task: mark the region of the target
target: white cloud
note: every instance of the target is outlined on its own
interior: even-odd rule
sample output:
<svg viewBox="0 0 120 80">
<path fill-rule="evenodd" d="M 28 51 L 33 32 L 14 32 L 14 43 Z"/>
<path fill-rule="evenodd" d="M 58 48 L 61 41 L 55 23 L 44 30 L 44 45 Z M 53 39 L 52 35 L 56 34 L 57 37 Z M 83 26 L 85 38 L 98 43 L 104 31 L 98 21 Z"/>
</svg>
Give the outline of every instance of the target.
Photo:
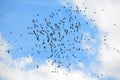
<svg viewBox="0 0 120 80">
<path fill-rule="evenodd" d="M 72 2 L 77 5 L 78 5 L 81 10 L 84 10 L 86 6 L 87 7 L 87 11 L 84 13 L 83 11 L 83 14 L 86 14 L 88 19 L 95 19 L 94 23 L 97 25 L 99 30 L 101 34 L 100 38 L 102 41 L 104 38 L 104 33 L 108 32 L 107 33 L 106 40 L 106 46 L 104 45 L 104 41 L 101 43 L 99 51 L 99 55 L 96 60 L 102 62 L 99 65 L 93 62 L 93 65 L 95 66 L 92 66 L 93 70 L 99 74 L 103 73 L 104 77 L 112 77 L 117 79 L 115 80 L 120 80 L 120 75 L 119 77 L 120 71 L 120 63 L 119 65 L 120 59 L 120 47 L 119 43 L 120 39 L 119 35 L 120 35 L 120 14 L 120 8 L 119 10 L 120 4 L 120 0 L 73 0 Z M 66 69 L 64 68 L 57 69 L 59 70 L 59 73 L 51 73 L 51 69 L 52 71 L 54 68 L 54 66 L 49 66 L 51 65 L 47 62 L 43 64 L 40 65 L 39 69 L 35 69 L 25 70 L 24 69 L 26 66 L 27 65 L 35 63 L 31 57 L 27 58 L 21 58 L 17 60 L 12 60 L 11 56 L 5 53 L 5 52 L 9 47 L 5 40 L 4 41 L 0 35 L 0 44 L 2 43 L 6 44 L 4 46 L 0 46 L 0 48 L 2 51 L 0 53 L 0 57 L 1 57 L 5 60 L 1 61 L 0 62 L 0 76 L 8 79 L 9 80 L 97 80 L 92 78 L 91 79 L 91 75 L 85 72 L 80 71 L 76 70 L 72 70 L 70 73 L 66 72 Z M 84 65 L 80 63 L 79 65 L 80 65 L 83 69 Z M 65 73 L 68 73 L 68 75 L 65 75 Z M 17 63 L 20 62 L 20 64 Z M 118 52 L 119 49 L 119 54 Z"/>
<path fill-rule="evenodd" d="M 120 36 L 120 8 L 119 10 L 120 6 L 120 0 L 73 0 L 72 3 L 74 3 L 74 4 L 79 6 L 79 9 L 83 10 L 81 11 L 85 10 L 85 7 L 87 7 L 87 8 L 86 12 L 81 13 L 84 14 L 86 14 L 88 19 L 92 19 L 94 20 L 95 18 L 94 24 L 96 24 L 101 35 L 100 38 L 102 41 L 101 45 L 100 46 L 99 53 L 99 57 L 98 55 L 97 61 L 101 61 L 101 64 L 96 66 L 100 66 L 102 67 L 100 68 L 97 67 L 97 70 L 95 70 L 99 73 L 103 72 L 104 76 L 108 77 L 112 77 L 116 79 L 116 80 L 120 80 L 120 62 L 119 64 L 120 60 L 120 47 L 119 43 L 120 39 L 119 34 Z M 103 41 L 104 37 L 103 37 L 107 32 L 106 41 Z M 104 44 L 105 42 L 106 44 L 106 45 Z M 96 67 L 95 65 L 94 69 Z"/>
<path fill-rule="evenodd" d="M 64 68 L 57 68 L 57 69 L 56 73 L 52 73 L 52 70 L 55 71 L 55 69 L 57 65 L 58 64 L 54 64 L 52 67 L 51 64 L 52 60 L 48 61 L 47 60 L 44 64 L 40 64 L 38 69 L 35 67 L 35 63 L 31 56 L 27 57 L 21 57 L 16 59 L 12 59 L 11 55 L 6 52 L 4 52 L 8 49 L 9 49 L 8 43 L 6 43 L 6 42 L 0 35 L 0 43 L 3 43 L 4 46 L 1 46 L 0 49 L 2 49 L 2 51 L 0 53 L 0 79 L 2 78 L 2 80 L 96 80 L 92 78 L 90 73 L 83 71 L 85 72 L 78 70 L 74 70 L 74 69 L 70 72 L 69 72 Z M 84 67 L 82 63 L 81 62 L 80 65 L 83 69 Z M 29 69 L 28 67 L 29 66 L 33 66 L 33 67 Z M 27 67 L 28 69 L 26 69 Z M 58 74 L 57 72 L 58 70 Z"/>
</svg>

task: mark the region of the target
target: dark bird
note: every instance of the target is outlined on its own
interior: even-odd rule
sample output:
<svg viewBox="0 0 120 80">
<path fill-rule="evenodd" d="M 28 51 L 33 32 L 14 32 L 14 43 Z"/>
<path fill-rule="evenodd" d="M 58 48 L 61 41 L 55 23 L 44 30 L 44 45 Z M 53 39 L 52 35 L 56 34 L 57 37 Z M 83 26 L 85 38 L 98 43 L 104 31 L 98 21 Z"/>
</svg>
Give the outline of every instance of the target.
<svg viewBox="0 0 120 80">
<path fill-rule="evenodd" d="M 37 63 L 37 68 L 39 68 L 39 65 Z"/>
</svg>

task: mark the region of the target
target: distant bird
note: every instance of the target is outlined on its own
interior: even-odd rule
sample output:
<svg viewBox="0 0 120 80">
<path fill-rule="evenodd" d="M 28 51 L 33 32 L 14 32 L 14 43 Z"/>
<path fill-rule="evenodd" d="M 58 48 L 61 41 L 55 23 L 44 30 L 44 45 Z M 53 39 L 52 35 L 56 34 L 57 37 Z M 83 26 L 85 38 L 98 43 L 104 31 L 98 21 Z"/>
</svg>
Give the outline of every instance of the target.
<svg viewBox="0 0 120 80">
<path fill-rule="evenodd" d="M 12 35 L 12 32 L 9 33 Z"/>
<path fill-rule="evenodd" d="M 38 16 L 39 16 L 38 12 L 37 15 Z"/>
<path fill-rule="evenodd" d="M 37 68 L 39 68 L 39 65 L 37 63 Z"/>
<path fill-rule="evenodd" d="M 9 54 L 10 52 L 10 50 L 5 51 Z"/>
<path fill-rule="evenodd" d="M 100 75 L 103 76 L 103 74 Z"/>
<path fill-rule="evenodd" d="M 21 38 L 23 35 L 24 34 L 20 34 Z"/>
</svg>

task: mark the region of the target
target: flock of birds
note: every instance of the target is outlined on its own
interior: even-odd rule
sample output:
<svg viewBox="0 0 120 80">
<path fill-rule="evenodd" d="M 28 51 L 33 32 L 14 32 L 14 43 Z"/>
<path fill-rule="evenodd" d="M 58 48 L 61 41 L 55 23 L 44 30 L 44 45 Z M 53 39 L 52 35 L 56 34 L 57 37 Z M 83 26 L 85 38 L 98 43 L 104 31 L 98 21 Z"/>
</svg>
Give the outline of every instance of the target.
<svg viewBox="0 0 120 80">
<path fill-rule="evenodd" d="M 72 66 L 72 63 L 77 63 L 82 61 L 82 57 L 84 61 L 86 59 L 88 59 L 89 60 L 86 54 L 91 50 L 92 50 L 92 47 L 88 48 L 83 48 L 82 43 L 85 41 L 89 43 L 92 43 L 92 41 L 97 39 L 96 36 L 92 35 L 91 34 L 89 38 L 84 36 L 86 36 L 84 33 L 86 32 L 87 33 L 91 32 L 87 29 L 89 28 L 93 30 L 92 32 L 97 31 L 97 26 L 89 27 L 90 22 L 86 21 L 81 21 L 81 17 L 80 15 L 82 11 L 83 10 L 80 10 L 78 6 L 72 7 L 71 7 L 69 3 L 66 4 L 69 6 L 63 6 L 62 9 L 58 9 L 56 12 L 52 12 L 46 19 L 45 17 L 42 23 L 39 22 L 39 19 L 34 19 L 32 20 L 33 26 L 31 27 L 27 27 L 29 36 L 30 35 L 32 35 L 36 38 L 37 42 L 35 45 L 35 47 L 39 50 L 36 50 L 36 54 L 37 52 L 39 56 L 40 55 L 45 54 L 43 53 L 50 55 L 46 57 L 48 60 L 52 59 L 54 61 L 50 64 L 53 65 L 54 65 L 55 62 L 58 65 L 57 68 L 61 67 L 65 67 L 69 70 L 67 71 L 71 71 L 70 67 Z M 84 11 L 88 9 L 87 8 L 86 6 Z M 39 14 L 35 15 L 38 17 L 39 17 Z M 57 72 L 56 69 L 55 71 L 51 71 L 53 72 Z M 37 69 L 39 66 L 40 65 L 37 65 Z M 92 20 L 90 21 L 94 21 L 96 20 Z M 34 55 L 33 53 L 32 56 Z M 47 61 L 49 62 L 51 61 Z M 85 16 L 86 18 L 86 15 Z"/>
<path fill-rule="evenodd" d="M 89 60 L 89 57 L 85 54 L 89 53 L 89 51 L 93 49 L 94 51 L 93 47 L 88 48 L 84 48 L 82 44 L 83 42 L 92 43 L 93 40 L 98 40 L 96 36 L 94 35 L 90 35 L 90 37 L 85 37 L 87 36 L 83 33 L 87 32 L 89 33 L 91 32 L 87 29 L 89 28 L 94 31 L 97 31 L 97 27 L 95 26 L 94 26 L 90 28 L 89 24 L 95 21 L 95 19 L 91 19 L 91 22 L 87 21 L 81 21 L 81 17 L 80 14 L 82 14 L 82 11 L 84 12 L 87 11 L 87 7 L 86 6 L 84 10 L 81 10 L 80 10 L 78 6 L 71 7 L 69 3 L 67 3 L 67 6 L 63 6 L 62 9 L 58 9 L 56 12 L 52 12 L 46 19 L 45 17 L 42 23 L 40 23 L 38 19 L 34 19 L 32 20 L 33 26 L 31 27 L 27 27 L 28 31 L 28 34 L 33 36 L 36 38 L 37 44 L 35 41 L 35 46 L 31 49 L 37 48 L 36 52 L 38 55 L 47 54 L 46 59 L 50 60 L 52 59 L 51 65 L 57 64 L 57 68 L 56 67 L 54 71 L 51 72 L 56 73 L 58 73 L 57 69 L 58 68 L 63 67 L 65 67 L 69 70 L 67 71 L 71 71 L 71 67 L 73 63 L 77 63 L 82 61 L 83 60 Z M 104 43 L 106 46 L 106 36 L 104 36 Z M 12 51 L 10 50 L 5 51 L 9 54 Z M 119 53 L 119 50 L 112 48 L 115 50 Z M 0 43 L 0 46 L 3 46 L 3 43 Z M 39 68 L 39 64 L 38 63 L 36 67 Z M 21 38 L 23 35 L 24 34 L 20 34 Z M 21 50 L 24 48 L 20 47 L 20 51 Z M 39 17 L 39 14 L 38 14 L 35 16 Z M 31 54 L 31 56 L 34 56 L 34 54 Z M 10 32 L 11 35 L 14 33 Z M 84 15 L 85 17 L 88 15 Z M 17 42 L 17 40 L 14 41 Z M 0 51 L 1 53 L 1 49 Z M 50 62 L 49 60 L 48 62 Z M 9 44 L 9 41 L 8 42 Z M 103 77 L 103 74 L 102 75 Z"/>
<path fill-rule="evenodd" d="M 46 19 L 45 17 L 42 23 L 39 22 L 39 19 L 34 19 L 32 20 L 33 24 L 33 27 L 27 27 L 28 31 L 29 30 L 28 34 L 31 35 L 32 35 L 36 38 L 37 42 L 35 45 L 35 47 L 39 50 L 35 51 L 40 55 L 44 54 L 42 53 L 48 54 L 47 59 L 51 59 L 54 61 L 50 64 L 52 65 L 57 64 L 57 68 L 56 67 L 54 71 L 51 72 L 56 73 L 59 71 L 55 70 L 60 67 L 65 67 L 69 70 L 67 71 L 71 71 L 72 62 L 73 63 L 77 63 L 83 61 L 89 61 L 89 56 L 87 56 L 90 51 L 93 50 L 94 54 L 95 53 L 97 49 L 95 51 L 94 46 L 88 48 L 84 48 L 82 44 L 83 42 L 87 42 L 89 45 L 93 43 L 91 42 L 94 40 L 99 40 L 96 36 L 95 34 L 91 34 L 90 37 L 86 37 L 85 32 L 90 33 L 90 32 L 88 29 L 88 28 L 92 30 L 92 33 L 95 33 L 97 30 L 97 26 L 95 25 L 92 26 L 94 27 L 90 27 L 89 24 L 94 23 L 95 19 L 91 19 L 90 21 L 81 21 L 81 18 L 80 13 L 81 15 L 83 11 L 84 13 L 87 11 L 87 7 L 84 8 L 84 10 L 80 10 L 78 6 L 71 7 L 69 3 L 67 3 L 67 6 L 63 6 L 62 9 L 58 9 L 56 12 L 52 12 Z M 103 42 L 104 40 L 104 45 L 107 45 L 106 40 L 106 36 L 104 36 Z M 37 17 L 39 17 L 39 14 L 37 14 Z M 84 15 L 84 17 L 87 17 L 87 15 Z M 37 65 L 37 68 L 39 68 L 39 65 Z M 119 53 L 119 50 L 116 51 Z M 97 14 L 96 12 L 93 13 Z M 103 8 L 102 11 L 104 10 Z M 115 50 L 114 47 L 113 49 Z M 84 2 L 83 4 L 85 4 Z M 48 62 L 50 62 L 49 60 Z"/>
</svg>

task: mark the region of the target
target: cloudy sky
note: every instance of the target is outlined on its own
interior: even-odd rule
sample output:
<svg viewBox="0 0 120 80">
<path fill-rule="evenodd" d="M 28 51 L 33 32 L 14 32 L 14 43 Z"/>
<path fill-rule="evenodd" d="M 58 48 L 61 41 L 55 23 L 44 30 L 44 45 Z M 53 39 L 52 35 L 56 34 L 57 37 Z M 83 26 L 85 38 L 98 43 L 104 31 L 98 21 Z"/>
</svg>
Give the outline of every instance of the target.
<svg viewBox="0 0 120 80">
<path fill-rule="evenodd" d="M 120 0 L 51 0 L 53 1 L 47 0 L 0 0 L 0 80 L 120 80 L 120 47 L 119 43 L 120 39 L 119 34 L 120 36 L 120 8 L 119 10 L 120 4 Z M 63 57 L 67 54 L 68 62 L 66 58 L 55 58 L 56 57 L 46 58 L 50 55 L 55 53 L 50 53 L 50 48 L 48 44 L 44 44 L 47 46 L 47 50 L 45 52 L 42 44 L 41 47 L 36 47 L 36 44 L 39 44 L 43 41 L 38 41 L 34 35 L 30 35 L 31 31 L 29 28 L 34 27 L 34 21 L 32 20 L 37 20 L 37 25 L 41 24 L 45 27 L 44 19 L 50 20 L 51 23 L 57 23 L 60 19 L 64 17 L 64 18 L 68 19 L 68 15 L 66 10 L 70 10 L 72 18 L 74 16 L 73 24 L 80 22 L 81 26 L 78 32 L 73 35 L 66 36 L 63 42 L 67 48 L 72 49 L 71 47 L 66 44 L 71 44 L 75 41 L 73 37 L 83 34 L 83 40 L 79 43 L 81 44 L 75 43 L 75 47 L 80 47 L 81 51 L 72 50 L 74 53 L 74 55 L 71 54 L 70 51 L 64 51 Z M 65 25 L 60 27 L 68 29 L 70 23 L 66 21 Z M 51 64 L 55 61 L 61 61 L 63 65 L 58 68 L 59 63 L 57 62 Z M 74 10 L 80 10 L 79 14 L 75 13 L 74 14 Z M 49 17 L 54 13 L 55 17 L 52 19 Z M 40 40 L 45 40 L 44 36 L 40 36 Z M 69 69 L 67 66 L 68 63 L 71 63 Z M 58 37 L 57 33 L 54 37 Z M 57 47 L 56 50 L 59 50 L 59 47 Z M 70 43 L 67 41 L 66 40 L 70 40 Z M 42 53 L 38 54 L 38 52 L 39 51 Z M 60 33 L 64 35 L 62 31 Z M 56 41 L 54 44 L 58 44 Z M 62 50 L 66 50 L 65 48 Z M 62 53 L 57 53 L 60 54 Z"/>
</svg>

